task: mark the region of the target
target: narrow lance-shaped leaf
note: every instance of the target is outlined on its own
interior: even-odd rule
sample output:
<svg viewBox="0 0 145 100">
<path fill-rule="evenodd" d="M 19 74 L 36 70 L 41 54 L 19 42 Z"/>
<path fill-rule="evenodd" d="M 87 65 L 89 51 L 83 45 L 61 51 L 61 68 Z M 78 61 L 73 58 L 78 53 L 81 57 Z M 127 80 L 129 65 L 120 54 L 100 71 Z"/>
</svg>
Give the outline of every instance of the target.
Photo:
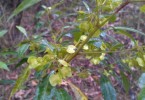
<svg viewBox="0 0 145 100">
<path fill-rule="evenodd" d="M 126 92 L 128 92 L 130 87 L 130 83 L 128 78 L 127 80 L 127 76 L 125 76 L 123 72 L 121 72 L 121 76 L 123 85 Z"/>
<path fill-rule="evenodd" d="M 145 37 L 145 33 L 142 32 L 132 28 L 124 27 L 113 27 L 113 29 L 116 29 L 129 31 L 137 33 L 141 35 L 144 35 Z"/>
<path fill-rule="evenodd" d="M 13 80 L 5 79 L 1 79 L 0 81 L 0 85 L 11 85 L 15 83 L 15 81 Z"/>
<path fill-rule="evenodd" d="M 26 67 L 23 71 L 22 73 L 16 81 L 15 85 L 11 92 L 10 96 L 8 100 L 11 100 L 11 98 L 21 87 L 28 78 L 31 72 L 32 71 L 28 69 L 30 68 Z"/>
<path fill-rule="evenodd" d="M 27 33 L 25 29 L 26 28 L 24 28 L 20 26 L 16 26 L 17 29 L 26 36 L 27 40 L 28 38 Z"/>
<path fill-rule="evenodd" d="M 0 37 L 4 36 L 7 32 L 7 30 L 1 30 L 0 33 Z"/>
<path fill-rule="evenodd" d="M 6 63 L 0 61 L 0 69 L 4 69 L 8 71 L 9 71 L 9 69 L 6 64 Z"/>
<path fill-rule="evenodd" d="M 91 12 L 90 8 L 87 3 L 83 1 L 84 4 L 89 13 Z"/>
<path fill-rule="evenodd" d="M 101 90 L 102 94 L 104 98 L 104 100 L 116 100 L 116 92 L 114 88 L 109 81 L 106 76 L 102 75 L 100 80 Z"/>
<path fill-rule="evenodd" d="M 116 33 L 124 35 L 131 39 L 134 43 L 135 41 L 135 40 L 132 35 L 127 32 L 123 30 L 117 30 Z"/>
<path fill-rule="evenodd" d="M 76 86 L 70 82 L 68 83 L 70 87 L 74 93 L 74 94 L 76 98 L 76 100 L 88 100 L 88 99 L 82 91 Z"/>
<path fill-rule="evenodd" d="M 49 79 L 50 75 L 54 73 L 55 72 L 51 72 L 49 75 L 45 76 L 39 84 L 37 88 L 36 93 L 34 100 L 51 100 L 54 95 L 55 95 L 55 91 L 54 87 L 52 87 L 49 81 Z M 51 66 L 51 65 L 52 64 L 48 65 Z"/>
<path fill-rule="evenodd" d="M 52 99 L 50 98 L 54 95 L 50 95 L 51 91 L 53 87 L 50 85 L 49 80 L 49 76 L 45 76 L 42 81 L 42 83 L 41 81 L 37 88 L 36 93 L 34 100 L 43 100 Z M 48 92 L 47 93 L 47 91 L 48 91 Z"/>
<path fill-rule="evenodd" d="M 21 58 L 28 49 L 29 47 L 29 44 L 25 44 L 21 45 L 17 50 L 19 58 L 20 56 Z"/>
<path fill-rule="evenodd" d="M 12 14 L 9 18 L 9 20 L 13 17 L 15 16 L 24 10 L 32 6 L 42 0 L 23 0 L 21 4 L 14 10 Z"/>
</svg>

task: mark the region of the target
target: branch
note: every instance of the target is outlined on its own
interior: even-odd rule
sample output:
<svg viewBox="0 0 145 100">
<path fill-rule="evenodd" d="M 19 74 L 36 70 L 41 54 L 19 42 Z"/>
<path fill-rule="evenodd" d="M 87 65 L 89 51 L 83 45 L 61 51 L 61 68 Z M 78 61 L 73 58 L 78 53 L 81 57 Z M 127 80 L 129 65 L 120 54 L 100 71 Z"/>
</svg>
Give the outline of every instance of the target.
<svg viewBox="0 0 145 100">
<path fill-rule="evenodd" d="M 96 30 L 95 30 L 91 33 L 89 35 L 85 41 L 81 44 L 80 45 L 77 49 L 76 52 L 68 57 L 65 58 L 67 59 L 63 59 L 67 62 L 70 62 L 73 58 L 77 56 L 80 51 L 83 47 L 89 40 L 94 34 L 96 31 L 97 31 L 103 26 L 115 15 L 127 5 L 131 2 L 127 1 L 123 3 L 122 3 L 120 7 L 107 19 L 98 26 Z"/>
</svg>

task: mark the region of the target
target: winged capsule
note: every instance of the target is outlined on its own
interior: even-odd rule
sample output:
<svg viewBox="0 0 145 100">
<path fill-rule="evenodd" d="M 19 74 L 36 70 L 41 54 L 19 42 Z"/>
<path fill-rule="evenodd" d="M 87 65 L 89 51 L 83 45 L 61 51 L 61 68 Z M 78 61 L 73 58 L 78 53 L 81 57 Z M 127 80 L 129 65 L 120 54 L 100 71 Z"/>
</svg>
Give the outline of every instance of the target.
<svg viewBox="0 0 145 100">
<path fill-rule="evenodd" d="M 49 77 L 49 81 L 52 86 L 57 86 L 55 85 L 61 84 L 62 80 L 62 79 L 58 73 L 54 74 L 53 74 Z"/>
<path fill-rule="evenodd" d="M 66 51 L 71 54 L 74 53 L 75 53 L 76 47 L 74 45 L 70 45 L 68 46 Z"/>
</svg>

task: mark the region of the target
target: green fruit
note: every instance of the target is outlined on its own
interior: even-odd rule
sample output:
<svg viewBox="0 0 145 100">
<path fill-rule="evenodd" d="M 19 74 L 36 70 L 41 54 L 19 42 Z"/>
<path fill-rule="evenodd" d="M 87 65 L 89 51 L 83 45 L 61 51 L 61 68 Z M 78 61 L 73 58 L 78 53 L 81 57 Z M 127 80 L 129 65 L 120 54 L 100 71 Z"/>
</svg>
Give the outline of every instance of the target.
<svg viewBox="0 0 145 100">
<path fill-rule="evenodd" d="M 43 62 L 43 58 L 42 57 L 38 57 L 37 60 L 40 64 L 41 63 Z"/>
<path fill-rule="evenodd" d="M 100 59 L 98 58 L 95 58 L 91 59 L 91 62 L 95 65 L 96 65 L 100 63 Z"/>
<path fill-rule="evenodd" d="M 50 60 L 51 56 L 48 54 L 47 54 L 43 56 L 43 60 L 48 61 Z"/>
<path fill-rule="evenodd" d="M 85 21 L 83 22 L 79 25 L 79 27 L 80 31 L 85 32 L 89 32 L 89 31 L 93 26 L 91 22 Z"/>
<path fill-rule="evenodd" d="M 37 57 L 33 56 L 30 56 L 27 61 L 29 64 L 36 63 L 37 61 Z"/>
</svg>

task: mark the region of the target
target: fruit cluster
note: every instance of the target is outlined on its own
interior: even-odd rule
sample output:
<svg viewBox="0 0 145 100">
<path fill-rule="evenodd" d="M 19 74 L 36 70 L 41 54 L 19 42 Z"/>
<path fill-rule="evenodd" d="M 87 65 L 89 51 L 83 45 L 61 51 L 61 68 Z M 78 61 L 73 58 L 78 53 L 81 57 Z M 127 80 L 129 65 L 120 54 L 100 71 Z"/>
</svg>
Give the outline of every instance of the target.
<svg viewBox="0 0 145 100">
<path fill-rule="evenodd" d="M 121 61 L 125 63 L 129 65 L 128 66 L 132 67 L 135 66 L 139 66 L 144 69 L 145 65 L 145 55 L 138 55 L 140 56 L 129 58 L 131 59 L 124 59 Z"/>
</svg>

